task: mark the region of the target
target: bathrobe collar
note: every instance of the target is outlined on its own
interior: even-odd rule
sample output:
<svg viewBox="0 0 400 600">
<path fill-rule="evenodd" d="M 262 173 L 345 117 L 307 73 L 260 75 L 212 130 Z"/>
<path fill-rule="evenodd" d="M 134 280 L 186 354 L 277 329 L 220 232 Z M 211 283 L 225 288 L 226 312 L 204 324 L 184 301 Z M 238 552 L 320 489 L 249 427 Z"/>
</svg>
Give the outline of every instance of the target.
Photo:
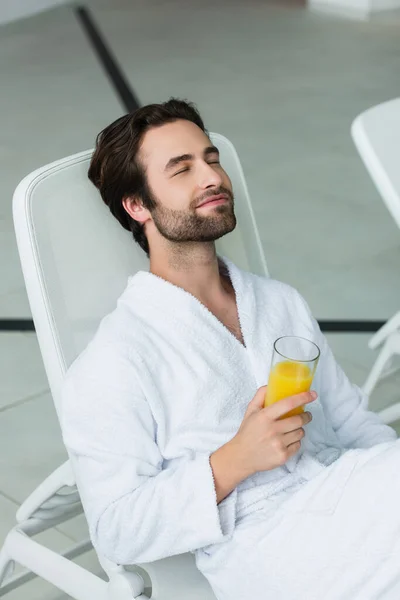
<svg viewBox="0 0 400 600">
<path fill-rule="evenodd" d="M 225 257 L 218 257 L 228 271 L 231 282 L 235 292 L 239 321 L 244 342 L 244 346 L 214 314 L 191 293 L 176 285 L 148 271 L 139 271 L 133 276 L 129 278 L 127 291 L 131 303 L 135 300 L 135 312 L 141 312 L 141 306 L 146 308 L 144 312 L 148 314 L 149 304 L 158 310 L 158 314 L 186 321 L 187 318 L 191 322 L 196 314 L 201 315 L 202 318 L 213 322 L 214 326 L 228 339 L 230 338 L 232 343 L 238 345 L 244 350 L 248 349 L 253 333 L 253 326 L 251 317 L 254 313 L 254 297 L 250 292 L 249 285 L 244 281 L 244 277 L 249 274 L 243 272 Z"/>
</svg>

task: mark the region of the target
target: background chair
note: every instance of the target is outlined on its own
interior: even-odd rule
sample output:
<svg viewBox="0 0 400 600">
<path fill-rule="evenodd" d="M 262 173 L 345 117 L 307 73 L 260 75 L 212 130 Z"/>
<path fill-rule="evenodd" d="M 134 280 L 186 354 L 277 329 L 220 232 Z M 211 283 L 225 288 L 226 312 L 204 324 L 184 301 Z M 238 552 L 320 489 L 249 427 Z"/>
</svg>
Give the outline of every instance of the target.
<svg viewBox="0 0 400 600">
<path fill-rule="evenodd" d="M 146 255 L 112 216 L 87 178 L 87 171 L 92 151 L 86 151 L 43 167 L 26 177 L 15 191 L 13 204 L 15 231 L 29 301 L 46 372 L 57 413 L 60 418 L 60 393 L 65 372 L 94 334 L 102 318 L 113 309 L 130 276 L 138 270 L 149 268 Z M 144 594 L 145 582 L 151 581 L 152 598 L 159 600 L 216 600 L 208 583 L 197 570 L 191 553 L 139 566 L 131 572 L 99 556 L 99 560 L 108 578 L 107 582 L 70 561 L 92 547 L 87 539 L 59 555 L 32 540 L 31 536 L 61 523 L 82 511 L 72 464 L 68 460 L 46 479 L 21 506 L 16 515 L 17 524 L 8 535 L 0 553 L 0 597 L 37 574 L 77 600 L 129 600 L 133 598 L 149 598 Z M 226 138 L 218 134 L 211 134 L 212 141 L 220 150 L 222 163 L 232 179 L 238 224 L 236 230 L 217 242 L 218 251 L 232 260 L 240 267 L 262 275 L 267 275 L 267 268 L 243 172 L 234 147 Z M 25 574 L 12 577 L 13 561 L 20 563 L 28 570 Z"/>
<path fill-rule="evenodd" d="M 396 223 L 400 229 L 400 169 L 399 165 L 400 155 L 400 97 L 393 100 L 380 104 L 360 114 L 352 124 L 352 136 L 359 153 L 372 179 Z M 380 352 L 368 376 L 363 388 L 366 393 L 370 395 L 380 379 L 398 369 L 393 367 L 394 357 L 400 354 L 400 310 L 369 340 L 369 347 L 374 350 L 381 347 Z M 400 419 L 400 401 L 380 412 L 380 416 L 387 424 Z"/>
</svg>

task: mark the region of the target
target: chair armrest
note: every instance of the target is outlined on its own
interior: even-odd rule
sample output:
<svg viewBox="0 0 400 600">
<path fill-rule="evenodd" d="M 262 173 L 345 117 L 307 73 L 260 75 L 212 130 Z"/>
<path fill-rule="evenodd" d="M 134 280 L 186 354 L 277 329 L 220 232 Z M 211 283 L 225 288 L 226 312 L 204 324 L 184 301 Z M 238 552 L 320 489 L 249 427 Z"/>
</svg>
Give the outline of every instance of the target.
<svg viewBox="0 0 400 600">
<path fill-rule="evenodd" d="M 377 349 L 389 336 L 396 332 L 400 330 L 400 310 L 384 324 L 370 339 L 368 343 L 369 348 L 373 350 Z"/>
<path fill-rule="evenodd" d="M 31 539 L 21 531 L 14 529 L 7 535 L 2 551 L 3 559 L 6 559 L 5 565 L 16 562 L 38 576 L 49 582 L 75 600 L 86 600 L 90 599 L 103 600 L 150 600 L 144 593 L 144 583 L 142 578 L 139 574 L 124 572 L 122 568 L 116 567 L 108 582 L 61 555 Z M 1 589 L 0 596 L 15 589 L 19 577 L 8 577 Z M 0 570 L 0 584 L 5 573 Z"/>
<path fill-rule="evenodd" d="M 23 533 L 14 529 L 8 534 L 4 546 L 4 551 L 9 559 L 16 562 L 52 584 L 76 600 L 86 600 L 91 597 L 100 600 L 109 600 L 107 584 L 98 577 L 80 566 L 31 539 Z"/>
<path fill-rule="evenodd" d="M 44 504 L 56 495 L 61 489 L 66 487 L 73 488 L 75 485 L 75 478 L 73 474 L 69 460 L 67 460 L 42 482 L 29 496 L 22 504 L 16 514 L 16 519 L 18 523 L 25 521 L 31 517 L 38 509 L 42 508 Z M 71 500 L 76 502 L 79 497 L 77 491 L 73 491 Z"/>
<path fill-rule="evenodd" d="M 377 413 L 384 423 L 388 425 L 399 420 L 400 418 L 400 402 L 397 402 L 380 411 Z"/>
</svg>

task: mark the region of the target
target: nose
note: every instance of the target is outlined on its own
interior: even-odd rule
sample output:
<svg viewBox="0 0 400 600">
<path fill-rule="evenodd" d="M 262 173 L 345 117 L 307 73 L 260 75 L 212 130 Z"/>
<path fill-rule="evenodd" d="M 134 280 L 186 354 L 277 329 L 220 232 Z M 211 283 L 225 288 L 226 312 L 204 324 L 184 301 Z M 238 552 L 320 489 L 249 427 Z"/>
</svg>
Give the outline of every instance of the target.
<svg viewBox="0 0 400 600">
<path fill-rule="evenodd" d="M 201 189 L 206 189 L 210 187 L 216 187 L 221 185 L 223 181 L 222 174 L 215 169 L 215 165 L 209 164 L 207 162 L 203 162 L 200 168 L 199 173 L 199 177 L 198 184 Z"/>
</svg>

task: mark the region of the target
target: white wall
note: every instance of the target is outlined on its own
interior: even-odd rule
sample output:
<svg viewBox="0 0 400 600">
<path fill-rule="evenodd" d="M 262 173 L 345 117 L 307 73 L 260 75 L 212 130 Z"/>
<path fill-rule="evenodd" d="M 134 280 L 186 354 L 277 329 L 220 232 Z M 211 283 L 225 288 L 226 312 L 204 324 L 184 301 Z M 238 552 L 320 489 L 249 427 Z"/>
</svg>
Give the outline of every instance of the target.
<svg viewBox="0 0 400 600">
<path fill-rule="evenodd" d="M 370 0 L 370 5 L 371 11 L 376 12 L 380 11 L 381 10 L 388 10 L 400 8 L 400 0 Z"/>
<path fill-rule="evenodd" d="M 352 18 L 367 18 L 369 14 L 370 4 L 370 0 L 308 0 L 308 7 L 312 10 L 319 10 L 330 13 Z"/>
<path fill-rule="evenodd" d="M 373 13 L 386 10 L 400 8 L 400 0 L 308 0 L 308 7 L 312 10 L 318 10 L 349 17 L 366 19 Z"/>
<path fill-rule="evenodd" d="M 69 0 L 0 0 L 0 24 L 9 22 L 45 10 L 54 6 L 62 4 Z"/>
</svg>

